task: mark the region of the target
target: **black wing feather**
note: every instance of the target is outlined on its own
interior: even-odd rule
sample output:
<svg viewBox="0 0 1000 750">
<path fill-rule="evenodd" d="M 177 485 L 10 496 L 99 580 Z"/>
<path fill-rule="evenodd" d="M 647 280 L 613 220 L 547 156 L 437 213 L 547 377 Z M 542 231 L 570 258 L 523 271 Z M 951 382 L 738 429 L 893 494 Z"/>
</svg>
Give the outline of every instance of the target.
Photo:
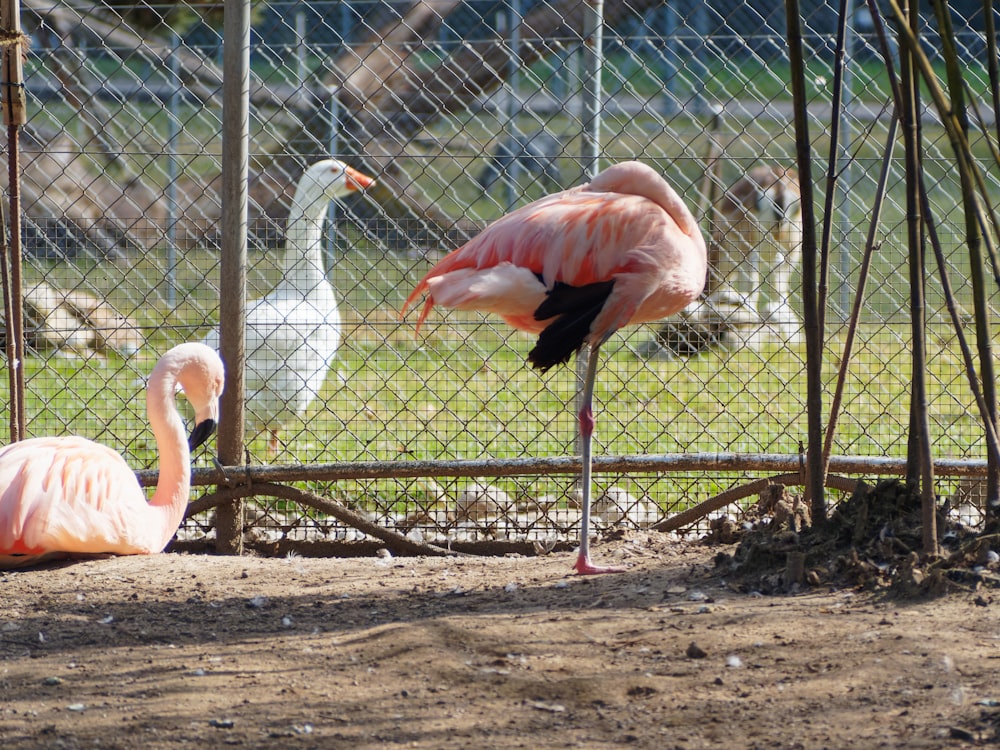
<svg viewBox="0 0 1000 750">
<path fill-rule="evenodd" d="M 537 343 L 528 356 L 529 362 L 537 369 L 545 371 L 556 365 L 568 362 L 574 353 L 580 350 L 594 320 L 603 308 L 612 290 L 614 279 L 581 286 L 574 286 L 561 282 L 556 282 L 534 314 L 536 321 L 553 320 L 540 334 Z"/>
</svg>

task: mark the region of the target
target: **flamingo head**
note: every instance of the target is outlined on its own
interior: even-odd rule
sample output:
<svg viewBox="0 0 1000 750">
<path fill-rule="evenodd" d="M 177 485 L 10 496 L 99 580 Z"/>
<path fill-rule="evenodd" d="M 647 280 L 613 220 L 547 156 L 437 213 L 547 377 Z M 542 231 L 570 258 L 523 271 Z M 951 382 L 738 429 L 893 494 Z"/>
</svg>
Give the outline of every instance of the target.
<svg viewBox="0 0 1000 750">
<path fill-rule="evenodd" d="M 174 348 L 170 354 L 180 355 L 177 360 L 177 383 L 182 390 L 195 412 L 195 426 L 189 438 L 189 449 L 193 450 L 207 441 L 215 431 L 219 417 L 219 401 L 224 385 L 224 367 L 220 357 L 213 349 L 200 343 L 187 343 Z"/>
</svg>

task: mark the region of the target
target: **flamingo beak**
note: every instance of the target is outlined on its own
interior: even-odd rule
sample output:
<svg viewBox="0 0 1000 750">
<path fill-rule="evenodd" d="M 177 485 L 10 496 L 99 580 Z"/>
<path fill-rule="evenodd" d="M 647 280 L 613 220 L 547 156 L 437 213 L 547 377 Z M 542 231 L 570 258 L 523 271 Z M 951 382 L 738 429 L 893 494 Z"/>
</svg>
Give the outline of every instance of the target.
<svg viewBox="0 0 1000 750">
<path fill-rule="evenodd" d="M 216 421 L 212 419 L 206 419 L 195 426 L 189 438 L 189 450 L 193 451 L 204 443 L 215 433 L 217 425 Z"/>
<path fill-rule="evenodd" d="M 346 186 L 349 191 L 356 191 L 366 189 L 376 181 L 374 179 L 360 172 L 349 166 L 345 167 Z"/>
</svg>

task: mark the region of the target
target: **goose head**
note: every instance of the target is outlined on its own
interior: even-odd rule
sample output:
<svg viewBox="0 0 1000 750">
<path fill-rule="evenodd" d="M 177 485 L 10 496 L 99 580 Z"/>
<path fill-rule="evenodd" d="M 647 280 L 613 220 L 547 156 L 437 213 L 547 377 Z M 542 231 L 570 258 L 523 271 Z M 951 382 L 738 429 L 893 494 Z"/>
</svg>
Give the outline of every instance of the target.
<svg viewBox="0 0 1000 750">
<path fill-rule="evenodd" d="M 354 192 L 362 190 L 374 183 L 374 179 L 335 159 L 325 159 L 311 165 L 302 176 L 296 189 L 295 202 L 304 208 L 317 200 L 323 199 L 332 200 L 345 197 Z"/>
</svg>

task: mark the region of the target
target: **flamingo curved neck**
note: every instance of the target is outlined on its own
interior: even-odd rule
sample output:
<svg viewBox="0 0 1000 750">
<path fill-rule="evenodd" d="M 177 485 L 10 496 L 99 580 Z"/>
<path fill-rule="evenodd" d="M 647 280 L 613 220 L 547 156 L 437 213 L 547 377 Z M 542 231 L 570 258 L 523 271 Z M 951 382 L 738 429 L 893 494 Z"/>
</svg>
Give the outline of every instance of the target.
<svg viewBox="0 0 1000 750">
<path fill-rule="evenodd" d="M 305 292 L 313 290 L 325 277 L 321 253 L 322 229 L 329 201 L 324 194 L 313 191 L 305 191 L 299 190 L 291 206 L 287 225 L 282 279 L 280 286 L 290 287 Z"/>
<path fill-rule="evenodd" d="M 151 514 L 160 517 L 148 528 L 165 530 L 166 535 L 158 549 L 162 549 L 174 534 L 182 519 L 189 500 L 191 465 L 184 424 L 176 407 L 175 396 L 177 388 L 177 378 L 172 373 L 154 370 L 149 382 L 147 393 L 147 414 L 160 457 L 158 483 L 149 504 Z"/>
</svg>

